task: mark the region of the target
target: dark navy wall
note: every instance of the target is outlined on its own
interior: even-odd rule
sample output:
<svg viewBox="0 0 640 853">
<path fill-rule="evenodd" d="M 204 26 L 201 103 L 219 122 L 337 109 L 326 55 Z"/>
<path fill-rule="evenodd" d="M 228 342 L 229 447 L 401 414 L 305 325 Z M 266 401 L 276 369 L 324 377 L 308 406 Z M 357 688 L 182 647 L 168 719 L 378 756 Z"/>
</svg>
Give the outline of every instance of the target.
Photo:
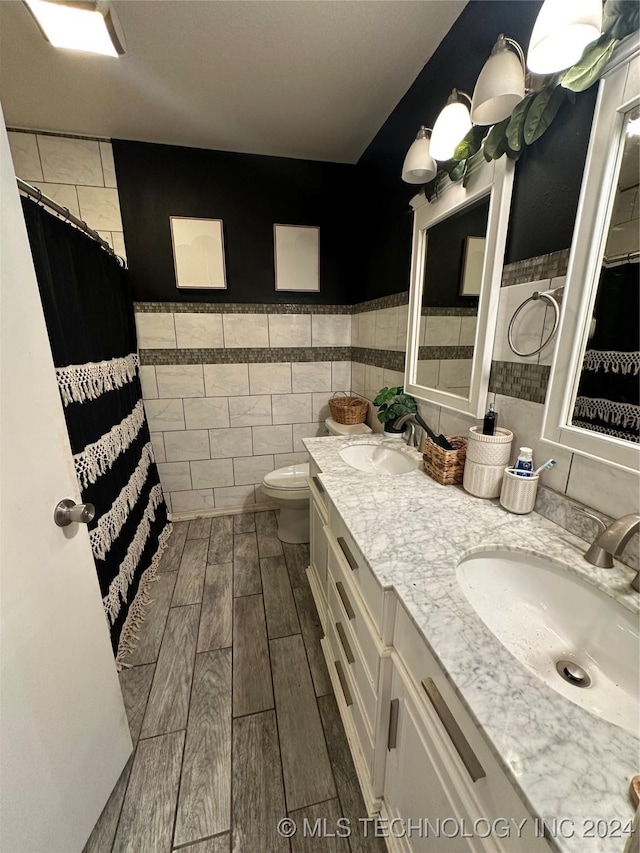
<svg viewBox="0 0 640 853">
<path fill-rule="evenodd" d="M 268 157 L 127 141 L 113 140 L 113 145 L 126 249 L 134 296 L 137 301 L 266 302 L 348 304 L 355 260 L 353 228 L 353 193 L 357 179 L 355 166 L 275 157 Z M 223 219 L 227 290 L 188 290 L 176 289 L 169 216 Z M 275 292 L 273 223 L 320 226 L 320 293 Z"/>
</svg>

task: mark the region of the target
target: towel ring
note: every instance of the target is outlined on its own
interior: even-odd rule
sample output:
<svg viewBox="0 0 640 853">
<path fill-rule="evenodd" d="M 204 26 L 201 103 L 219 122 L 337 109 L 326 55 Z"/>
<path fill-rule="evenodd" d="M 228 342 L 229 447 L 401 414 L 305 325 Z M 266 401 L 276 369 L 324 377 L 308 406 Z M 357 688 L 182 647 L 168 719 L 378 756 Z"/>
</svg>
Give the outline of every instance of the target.
<svg viewBox="0 0 640 853">
<path fill-rule="evenodd" d="M 546 347 L 556 334 L 558 328 L 560 317 L 560 304 L 562 300 L 563 286 L 544 292 L 537 291 L 520 305 L 514 313 L 509 324 L 508 331 L 508 344 L 513 353 L 520 357 L 530 357 L 538 354 Z M 543 300 L 554 309 L 554 322 L 552 330 L 545 341 L 536 349 L 528 353 L 520 351 L 515 347 L 513 340 L 513 327 L 516 319 L 525 306 L 530 302 Z"/>
</svg>

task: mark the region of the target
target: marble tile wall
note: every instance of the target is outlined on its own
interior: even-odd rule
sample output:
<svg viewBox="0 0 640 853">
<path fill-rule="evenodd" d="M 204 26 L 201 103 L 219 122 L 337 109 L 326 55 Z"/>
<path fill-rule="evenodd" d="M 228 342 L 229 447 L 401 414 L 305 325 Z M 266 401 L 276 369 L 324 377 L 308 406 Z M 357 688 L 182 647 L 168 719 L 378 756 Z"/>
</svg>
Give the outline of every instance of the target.
<svg viewBox="0 0 640 853">
<path fill-rule="evenodd" d="M 126 258 L 115 170 L 111 143 L 107 140 L 24 131 L 9 131 L 8 135 L 16 175 L 36 187 L 84 221 L 107 241 L 120 257 Z"/>
</svg>

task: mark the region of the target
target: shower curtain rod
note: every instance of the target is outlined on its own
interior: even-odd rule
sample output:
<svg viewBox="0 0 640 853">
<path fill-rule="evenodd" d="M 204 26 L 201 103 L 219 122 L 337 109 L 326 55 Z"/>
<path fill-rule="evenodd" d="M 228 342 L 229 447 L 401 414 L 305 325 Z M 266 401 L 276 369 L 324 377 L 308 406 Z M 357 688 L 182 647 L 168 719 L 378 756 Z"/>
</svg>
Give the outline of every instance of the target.
<svg viewBox="0 0 640 853">
<path fill-rule="evenodd" d="M 87 223 L 72 214 L 69 209 L 59 204 L 49 197 L 42 193 L 40 189 L 31 185 L 18 177 L 16 177 L 18 188 L 21 192 L 34 199 L 40 204 L 53 210 L 97 242 L 103 249 L 116 258 L 121 265 L 125 265 L 123 259 L 116 255 L 111 246 L 94 230 L 89 227 Z"/>
</svg>

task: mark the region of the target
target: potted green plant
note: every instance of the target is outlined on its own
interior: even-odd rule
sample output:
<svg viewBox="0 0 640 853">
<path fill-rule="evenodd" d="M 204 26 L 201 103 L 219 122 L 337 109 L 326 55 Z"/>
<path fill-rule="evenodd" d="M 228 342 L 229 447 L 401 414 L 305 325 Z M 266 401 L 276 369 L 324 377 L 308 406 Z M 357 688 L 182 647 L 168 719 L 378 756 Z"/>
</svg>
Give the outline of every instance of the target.
<svg viewBox="0 0 640 853">
<path fill-rule="evenodd" d="M 384 424 L 384 433 L 391 437 L 398 437 L 403 434 L 403 429 L 394 428 L 394 422 L 403 416 L 418 411 L 415 399 L 404 392 L 403 386 L 385 387 L 380 390 L 374 401 L 374 405 L 378 407 L 377 417 L 380 422 Z"/>
</svg>

